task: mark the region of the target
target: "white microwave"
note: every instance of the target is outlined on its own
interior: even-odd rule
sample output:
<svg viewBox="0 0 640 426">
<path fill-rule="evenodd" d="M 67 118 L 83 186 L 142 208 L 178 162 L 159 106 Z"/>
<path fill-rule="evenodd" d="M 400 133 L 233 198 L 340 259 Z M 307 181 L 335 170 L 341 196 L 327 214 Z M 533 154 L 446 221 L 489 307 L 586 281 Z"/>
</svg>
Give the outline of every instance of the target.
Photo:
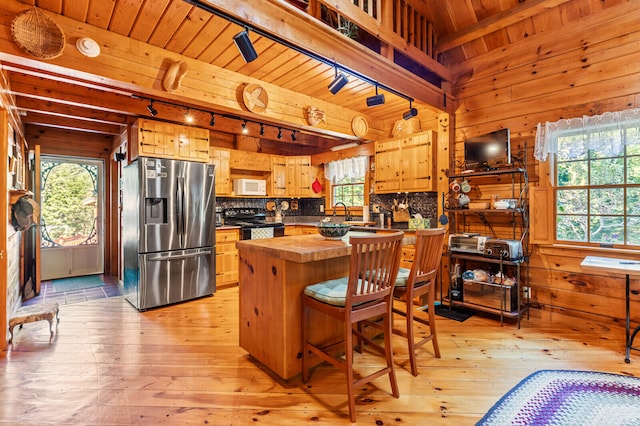
<svg viewBox="0 0 640 426">
<path fill-rule="evenodd" d="M 266 196 L 266 180 L 252 179 L 235 179 L 233 183 L 233 188 L 235 195 L 246 196 Z"/>
</svg>

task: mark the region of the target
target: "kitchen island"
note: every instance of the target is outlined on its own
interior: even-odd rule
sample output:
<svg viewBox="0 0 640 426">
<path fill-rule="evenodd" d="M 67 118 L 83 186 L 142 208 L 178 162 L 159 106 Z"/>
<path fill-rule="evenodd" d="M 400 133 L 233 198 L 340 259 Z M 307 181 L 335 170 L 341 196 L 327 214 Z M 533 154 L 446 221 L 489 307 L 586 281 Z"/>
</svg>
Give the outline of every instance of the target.
<svg viewBox="0 0 640 426">
<path fill-rule="evenodd" d="M 350 232 L 341 240 L 327 240 L 318 234 L 289 236 L 276 238 L 238 241 L 236 245 L 240 254 L 239 279 L 240 331 L 240 346 L 282 378 L 289 379 L 301 372 L 301 296 L 306 286 L 322 281 L 348 275 L 350 250 L 349 237 L 353 235 L 372 235 L 365 232 Z M 320 343 L 331 343 L 342 340 L 342 323 L 314 311 L 310 321 L 314 324 L 313 332 L 314 340 Z M 414 235 L 405 237 L 404 244 L 413 244 L 416 240 Z"/>
</svg>

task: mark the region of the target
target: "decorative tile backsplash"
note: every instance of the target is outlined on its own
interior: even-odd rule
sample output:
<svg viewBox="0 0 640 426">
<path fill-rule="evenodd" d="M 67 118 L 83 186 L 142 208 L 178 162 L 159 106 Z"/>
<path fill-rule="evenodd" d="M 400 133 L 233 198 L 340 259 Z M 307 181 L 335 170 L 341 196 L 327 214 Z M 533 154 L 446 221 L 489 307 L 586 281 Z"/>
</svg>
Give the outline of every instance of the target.
<svg viewBox="0 0 640 426">
<path fill-rule="evenodd" d="M 219 211 L 231 207 L 247 207 L 265 209 L 267 202 L 272 201 L 277 205 L 280 205 L 282 201 L 287 201 L 291 207 L 292 201 L 298 201 L 298 209 L 294 210 L 290 208 L 283 213 L 284 217 L 323 217 L 325 214 L 321 212 L 321 206 L 324 206 L 325 202 L 324 198 L 309 198 L 293 199 L 284 197 L 282 198 L 247 198 L 217 197 L 217 208 Z M 416 193 L 407 193 L 406 195 L 410 213 L 412 217 L 418 213 L 424 218 L 433 218 L 432 224 L 438 216 L 437 210 L 438 194 L 435 192 L 418 192 Z M 370 217 L 374 218 L 373 207 L 376 204 L 380 206 L 380 212 L 389 215 L 394 204 L 394 199 L 401 203 L 405 201 L 405 193 L 397 194 L 371 194 L 370 199 Z M 274 211 L 266 212 L 268 218 L 276 216 Z"/>
<path fill-rule="evenodd" d="M 370 197 L 370 208 L 372 216 L 373 214 L 373 206 L 377 204 L 380 208 L 380 213 L 390 214 L 395 199 L 399 203 L 405 202 L 405 195 L 411 217 L 418 213 L 424 218 L 432 218 L 434 219 L 438 217 L 437 208 L 438 195 L 437 192 L 417 192 L 415 193 L 381 194 L 372 194 Z"/>
</svg>

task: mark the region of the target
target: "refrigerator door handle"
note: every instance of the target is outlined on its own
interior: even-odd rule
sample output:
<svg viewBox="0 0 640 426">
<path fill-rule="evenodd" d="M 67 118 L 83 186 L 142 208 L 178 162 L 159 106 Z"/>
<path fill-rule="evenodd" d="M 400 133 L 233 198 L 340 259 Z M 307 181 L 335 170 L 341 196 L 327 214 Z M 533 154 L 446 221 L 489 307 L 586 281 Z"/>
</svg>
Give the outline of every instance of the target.
<svg viewBox="0 0 640 426">
<path fill-rule="evenodd" d="M 176 205 L 177 221 L 178 221 L 177 228 L 177 232 L 179 236 L 180 240 L 180 247 L 184 247 L 185 241 L 184 216 L 184 177 L 177 177 L 176 201 Z"/>
<path fill-rule="evenodd" d="M 203 256 L 210 255 L 212 252 L 209 250 L 205 250 L 207 251 L 202 251 L 197 253 L 193 253 L 184 255 L 164 256 L 150 257 L 147 259 L 150 261 L 167 261 L 180 260 L 189 258 L 193 258 L 195 256 Z"/>
</svg>

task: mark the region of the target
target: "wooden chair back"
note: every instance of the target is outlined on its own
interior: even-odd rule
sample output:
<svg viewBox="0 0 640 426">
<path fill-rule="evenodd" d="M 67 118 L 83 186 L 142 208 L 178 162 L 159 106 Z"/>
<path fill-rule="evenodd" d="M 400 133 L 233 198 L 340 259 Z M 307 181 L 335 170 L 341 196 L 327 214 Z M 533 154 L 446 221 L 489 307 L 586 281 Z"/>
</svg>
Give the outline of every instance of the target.
<svg viewBox="0 0 640 426">
<path fill-rule="evenodd" d="M 400 264 L 402 242 L 404 235 L 403 231 L 390 234 L 377 234 L 370 236 L 353 236 L 349 239 L 352 246 L 350 261 L 349 281 L 345 307 L 348 308 L 365 304 L 391 296 Z"/>
<path fill-rule="evenodd" d="M 420 229 L 416 230 L 416 239 L 414 259 L 407 284 L 407 288 L 411 285 L 415 286 L 417 285 L 434 281 L 440 266 L 443 250 L 443 245 L 445 233 L 445 228 L 430 228 L 426 229 Z"/>
</svg>

